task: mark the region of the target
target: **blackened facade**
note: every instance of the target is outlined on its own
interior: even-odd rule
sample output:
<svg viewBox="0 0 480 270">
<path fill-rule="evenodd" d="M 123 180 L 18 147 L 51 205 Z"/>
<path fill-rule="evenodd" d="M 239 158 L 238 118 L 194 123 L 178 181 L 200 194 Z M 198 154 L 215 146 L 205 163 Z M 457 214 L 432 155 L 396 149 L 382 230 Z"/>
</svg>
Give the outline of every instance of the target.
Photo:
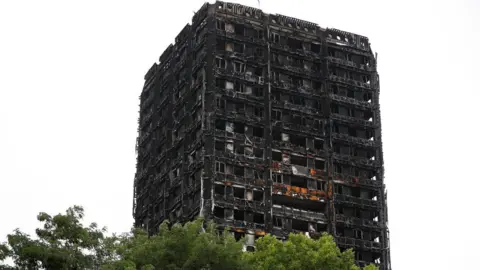
<svg viewBox="0 0 480 270">
<path fill-rule="evenodd" d="M 184 222 L 200 216 L 214 220 L 221 226 L 230 226 L 237 236 L 245 236 L 249 246 L 255 238 L 270 233 L 280 238 L 286 238 L 289 232 L 300 232 L 316 238 L 323 231 L 333 234 L 340 248 L 354 248 L 358 264 L 376 263 L 383 269 L 390 269 L 387 207 L 383 181 L 383 161 L 379 99 L 379 79 L 376 69 L 376 59 L 366 37 L 334 29 L 322 28 L 316 24 L 280 15 L 267 14 L 258 9 L 219 1 L 213 4 L 206 3 L 194 16 L 191 24 L 187 24 L 145 76 L 145 84 L 140 99 L 139 135 L 137 142 L 137 170 L 134 187 L 134 216 L 136 226 L 143 226 L 153 233 L 162 221 Z"/>
</svg>

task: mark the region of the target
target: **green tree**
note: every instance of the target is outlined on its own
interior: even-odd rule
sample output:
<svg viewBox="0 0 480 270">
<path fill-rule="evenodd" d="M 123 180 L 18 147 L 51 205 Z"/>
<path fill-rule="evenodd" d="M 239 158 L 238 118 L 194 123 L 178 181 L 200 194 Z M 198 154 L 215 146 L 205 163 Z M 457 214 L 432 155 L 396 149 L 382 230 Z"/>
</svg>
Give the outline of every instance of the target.
<svg viewBox="0 0 480 270">
<path fill-rule="evenodd" d="M 229 233 L 218 233 L 215 224 L 209 223 L 204 230 L 203 219 L 198 219 L 184 225 L 176 224 L 169 228 L 168 222 L 161 223 L 159 234 L 149 237 L 144 230 L 136 229 L 130 234 L 124 235 L 117 240 L 116 248 L 119 260 L 110 262 L 104 265 L 103 270 L 118 269 L 208 269 L 214 270 L 227 269 L 248 269 L 242 258 L 242 243 L 235 241 L 234 237 Z"/>
<path fill-rule="evenodd" d="M 17 229 L 11 234 L 7 236 L 7 243 L 0 245 L 0 261 L 10 258 L 13 259 L 17 269 L 96 269 L 102 264 L 104 259 L 109 257 L 107 244 L 112 244 L 112 240 L 105 241 L 104 233 L 106 229 L 99 229 L 97 224 L 93 223 L 86 227 L 82 225 L 81 221 L 84 215 L 84 209 L 79 206 L 75 206 L 68 209 L 65 214 L 59 214 L 52 216 L 45 213 L 41 213 L 36 217 L 43 224 L 43 228 L 36 228 L 36 239 L 32 239 L 29 235 L 24 233 Z"/>
<path fill-rule="evenodd" d="M 256 241 L 256 248 L 255 252 L 244 254 L 244 260 L 255 270 L 296 270 L 307 269 L 330 270 L 359 270 L 360 268 L 354 265 L 354 254 L 352 250 L 341 252 L 334 241 L 333 237 L 327 234 L 323 234 L 320 238 L 316 240 L 309 238 L 302 234 L 290 234 L 288 240 L 283 242 L 270 235 L 268 235 Z M 373 270 L 377 269 L 374 265 L 363 268 L 366 270 Z"/>
</svg>

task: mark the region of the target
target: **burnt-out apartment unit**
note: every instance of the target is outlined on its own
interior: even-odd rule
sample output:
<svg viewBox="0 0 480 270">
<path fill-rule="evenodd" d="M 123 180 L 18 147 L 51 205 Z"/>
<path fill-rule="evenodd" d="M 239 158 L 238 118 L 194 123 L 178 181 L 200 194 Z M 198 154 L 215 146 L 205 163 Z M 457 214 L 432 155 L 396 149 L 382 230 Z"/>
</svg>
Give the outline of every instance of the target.
<svg viewBox="0 0 480 270">
<path fill-rule="evenodd" d="M 191 24 L 187 24 L 147 73 L 140 101 L 137 171 L 134 186 L 134 223 L 155 233 L 161 221 L 185 222 L 200 216 L 218 223 L 220 228 L 228 226 L 237 237 L 246 237 L 246 249 L 253 249 L 254 239 L 268 233 L 284 240 L 291 232 L 304 233 L 313 238 L 324 232 L 333 234 L 340 249 L 354 248 L 358 265 L 373 263 L 390 270 L 387 206 L 383 175 L 383 162 L 379 100 L 379 79 L 376 69 L 376 58 L 366 37 L 330 28 L 323 28 L 313 23 L 281 15 L 267 14 L 256 8 L 218 1 L 213 4 L 206 3 L 194 15 Z"/>
</svg>

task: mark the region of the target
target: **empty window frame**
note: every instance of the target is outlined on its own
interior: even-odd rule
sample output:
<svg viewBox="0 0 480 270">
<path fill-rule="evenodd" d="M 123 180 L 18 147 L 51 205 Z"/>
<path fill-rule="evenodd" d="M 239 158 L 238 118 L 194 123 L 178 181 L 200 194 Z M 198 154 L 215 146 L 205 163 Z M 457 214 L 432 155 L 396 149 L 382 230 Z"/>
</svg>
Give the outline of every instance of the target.
<svg viewBox="0 0 480 270">
<path fill-rule="evenodd" d="M 310 50 L 314 53 L 320 53 L 321 45 L 317 43 L 311 43 Z"/>
<path fill-rule="evenodd" d="M 302 41 L 301 41 L 297 39 L 292 38 L 288 38 L 287 41 L 287 45 L 292 49 L 297 50 L 301 50 L 303 49 L 303 45 Z"/>
<path fill-rule="evenodd" d="M 220 30 L 225 30 L 225 22 L 221 20 L 217 19 L 216 22 L 216 28 Z"/>
<path fill-rule="evenodd" d="M 223 196 L 224 194 L 225 196 L 225 186 L 223 185 L 217 185 L 219 184 L 215 185 L 215 194 L 218 194 Z"/>
<path fill-rule="evenodd" d="M 220 141 L 215 141 L 215 150 L 218 151 L 223 151 L 221 152 L 225 151 L 225 143 Z"/>
<path fill-rule="evenodd" d="M 233 86 L 233 88 L 236 92 L 243 93 L 245 92 L 245 85 L 239 82 L 236 82 Z"/>
<path fill-rule="evenodd" d="M 234 24 L 234 31 L 236 35 L 243 36 L 245 35 L 245 26 L 241 24 Z"/>
<path fill-rule="evenodd" d="M 290 161 L 292 165 L 297 165 L 306 167 L 307 165 L 307 158 L 302 156 L 292 155 L 291 154 Z"/>
<path fill-rule="evenodd" d="M 217 130 L 225 130 L 226 126 L 226 122 L 224 120 L 218 119 L 217 119 L 215 123 L 215 126 Z"/>
<path fill-rule="evenodd" d="M 225 100 L 220 97 L 217 97 L 216 100 L 216 107 L 220 109 L 225 109 Z"/>
<path fill-rule="evenodd" d="M 216 165 L 216 172 L 223 173 L 225 173 L 225 163 L 221 162 L 217 162 L 215 163 Z"/>
<path fill-rule="evenodd" d="M 221 219 L 225 218 L 225 209 L 217 206 L 215 206 L 214 209 L 214 216 L 218 218 L 223 218 Z"/>
<path fill-rule="evenodd" d="M 236 187 L 234 187 L 233 190 L 234 191 L 233 194 L 235 198 L 244 199 L 245 195 L 245 189 Z"/>
<path fill-rule="evenodd" d="M 263 108 L 255 107 L 254 110 L 254 114 L 255 116 L 263 118 Z"/>
<path fill-rule="evenodd" d="M 245 45 L 244 44 L 240 44 L 236 43 L 234 45 L 233 51 L 237 53 L 244 53 L 245 49 Z"/>
<path fill-rule="evenodd" d="M 234 210 L 234 220 L 244 220 L 245 218 L 245 211 L 239 210 Z"/>
<path fill-rule="evenodd" d="M 262 87 L 255 87 L 253 90 L 253 95 L 257 97 L 262 97 L 264 96 L 263 92 L 264 94 L 264 88 Z"/>
<path fill-rule="evenodd" d="M 241 166 L 235 166 L 234 169 L 234 175 L 240 177 L 244 177 L 245 175 L 245 168 Z"/>
<path fill-rule="evenodd" d="M 253 136 L 263 138 L 264 133 L 264 129 L 259 127 L 253 127 Z"/>
<path fill-rule="evenodd" d="M 325 168 L 325 161 L 321 159 L 315 159 L 315 169 L 324 170 Z"/>
<path fill-rule="evenodd" d="M 219 58 L 221 57 L 216 57 L 215 61 L 216 65 L 217 68 L 226 69 L 226 63 L 225 59 Z"/>
<path fill-rule="evenodd" d="M 272 160 L 274 161 L 281 162 L 282 160 L 282 154 L 281 152 L 273 151 L 272 152 Z"/>
<path fill-rule="evenodd" d="M 255 190 L 253 192 L 253 200 L 256 201 L 263 202 L 264 198 L 264 194 L 263 191 L 259 191 Z"/>
<path fill-rule="evenodd" d="M 257 158 L 264 158 L 264 149 L 260 148 L 254 148 L 253 153 L 254 151 L 254 156 Z"/>
<path fill-rule="evenodd" d="M 273 173 L 272 175 L 272 179 L 274 183 L 282 183 L 282 174 Z"/>
<path fill-rule="evenodd" d="M 244 73 L 245 71 L 245 64 L 241 62 L 235 61 L 234 64 L 234 71 L 240 73 Z"/>
<path fill-rule="evenodd" d="M 272 110 L 272 118 L 273 120 L 277 120 L 281 121 L 282 119 L 282 112 L 279 110 Z"/>
<path fill-rule="evenodd" d="M 263 214 L 258 213 L 254 213 L 253 216 L 253 222 L 259 224 L 264 224 L 264 216 L 266 216 L 262 213 Z"/>
<path fill-rule="evenodd" d="M 277 216 L 273 216 L 273 226 L 276 227 L 281 227 L 279 228 L 283 227 L 283 220 L 282 218 Z"/>
<path fill-rule="evenodd" d="M 278 33 L 272 32 L 270 34 L 270 41 L 274 43 L 278 43 L 276 44 L 280 43 L 280 35 Z"/>
<path fill-rule="evenodd" d="M 291 185 L 294 186 L 303 188 L 307 188 L 308 187 L 307 183 L 307 179 L 303 177 L 299 176 L 292 176 L 290 177 Z"/>
</svg>

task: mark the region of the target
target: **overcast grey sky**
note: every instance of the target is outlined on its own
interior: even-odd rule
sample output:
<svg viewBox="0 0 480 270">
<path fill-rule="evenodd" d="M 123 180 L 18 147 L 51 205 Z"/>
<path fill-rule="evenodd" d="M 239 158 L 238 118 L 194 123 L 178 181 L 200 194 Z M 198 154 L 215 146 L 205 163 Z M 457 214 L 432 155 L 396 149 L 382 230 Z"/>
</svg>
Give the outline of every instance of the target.
<svg viewBox="0 0 480 270">
<path fill-rule="evenodd" d="M 107 226 L 111 232 L 128 231 L 133 222 L 131 212 L 136 157 L 135 148 L 139 98 L 144 74 L 202 4 L 204 0 L 164 1 L 45 1 L 0 0 L 0 241 L 17 226 L 32 234 L 37 225 L 36 214 L 41 211 L 57 213 L 74 204 L 84 205 L 88 219 Z M 411 1 L 340 1 L 298 0 L 294 1 L 262 0 L 260 8 L 269 13 L 278 13 L 314 22 L 323 27 L 331 27 L 368 36 L 374 50 L 378 52 L 381 94 L 384 151 L 390 222 L 392 263 L 394 270 L 415 269 L 480 269 L 477 256 L 480 235 L 477 231 L 480 178 L 477 166 L 479 150 L 479 86 L 473 84 L 479 80 L 480 18 L 480 1 Z M 257 0 L 232 1 L 258 8 Z"/>
</svg>

